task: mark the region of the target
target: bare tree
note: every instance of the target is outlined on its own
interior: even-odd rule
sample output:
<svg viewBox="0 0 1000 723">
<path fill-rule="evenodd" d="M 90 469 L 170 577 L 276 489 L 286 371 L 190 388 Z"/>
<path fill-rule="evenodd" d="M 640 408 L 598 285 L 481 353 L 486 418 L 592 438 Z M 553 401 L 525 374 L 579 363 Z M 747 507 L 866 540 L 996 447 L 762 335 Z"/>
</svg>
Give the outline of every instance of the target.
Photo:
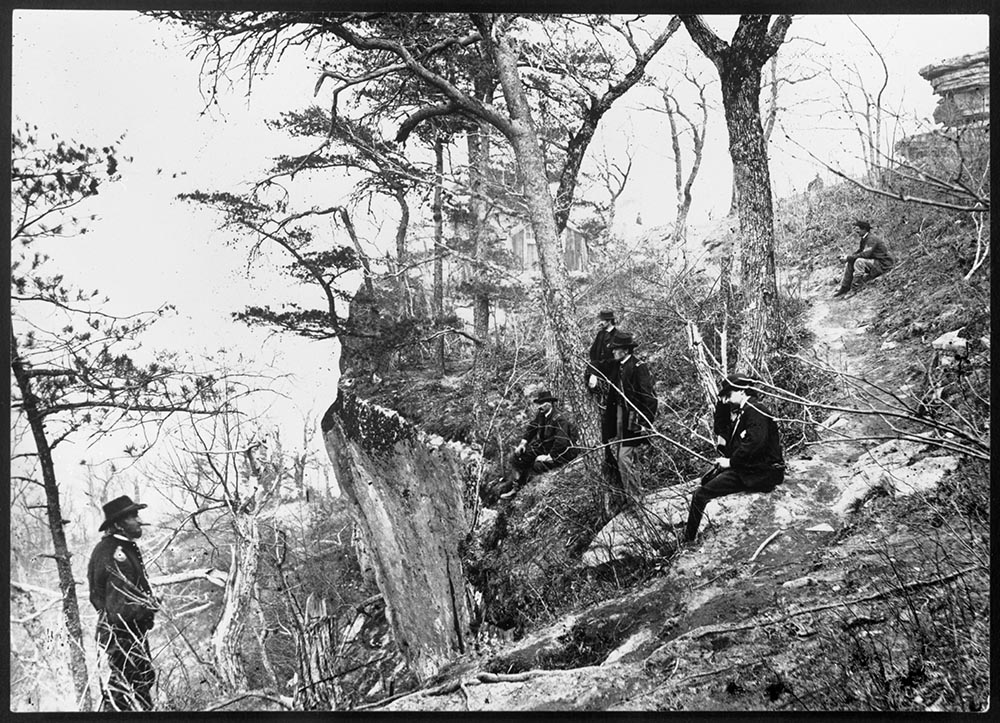
<svg viewBox="0 0 1000 723">
<path fill-rule="evenodd" d="M 265 432 L 258 421 L 246 418 L 233 403 L 224 399 L 209 417 L 202 419 L 192 418 L 173 432 L 175 452 L 158 475 L 164 484 L 177 490 L 185 501 L 181 523 L 172 534 L 173 538 L 198 517 L 206 515 L 223 523 L 227 537 L 233 541 L 230 547 L 228 571 L 225 575 L 221 611 L 211 634 L 214 670 L 228 693 L 248 690 L 248 680 L 242 653 L 245 634 L 252 622 L 251 615 L 258 604 L 258 573 L 263 552 L 262 523 L 273 511 L 281 486 L 294 480 L 295 462 L 284 453 L 278 432 Z M 267 660 L 267 649 L 261 645 L 258 653 L 261 660 Z M 213 538 L 221 532 L 217 522 L 212 522 Z"/>
<path fill-rule="evenodd" d="M 790 15 L 779 15 L 772 24 L 768 15 L 743 15 L 730 43 L 721 40 L 699 16 L 683 16 L 683 20 L 692 38 L 707 57 L 715 64 L 721 80 L 723 104 L 729 135 L 729 144 L 738 196 L 742 265 L 739 273 L 744 301 L 741 317 L 742 326 L 737 365 L 765 376 L 768 368 L 767 358 L 774 350 L 774 334 L 777 305 L 774 254 L 773 211 L 768 160 L 759 107 L 762 67 L 781 45 L 792 19 Z"/>
<path fill-rule="evenodd" d="M 670 131 L 674 165 L 674 187 L 676 195 L 676 209 L 673 236 L 675 244 L 685 244 L 687 229 L 687 218 L 692 200 L 691 190 L 699 171 L 702 159 L 708 118 L 708 105 L 705 95 L 707 84 L 696 74 L 686 68 L 680 73 L 685 80 L 697 93 L 697 100 L 693 103 L 700 113 L 693 118 L 685 111 L 680 103 L 676 89 L 671 87 L 671 83 L 665 83 L 661 91 L 663 110 L 667 115 Z M 690 147 L 691 161 L 686 176 L 684 172 L 685 166 L 681 144 L 682 138 L 690 134 Z"/>
<path fill-rule="evenodd" d="M 42 145 L 35 126 L 18 124 L 12 136 L 12 248 L 9 352 L 12 377 L 12 410 L 15 426 L 29 428 L 33 451 L 15 451 L 25 479 L 42 490 L 53 552 L 42 554 L 55 560 L 62 597 L 63 614 L 70 639 L 70 664 L 76 693 L 83 709 L 91 707 L 76 587 L 65 530 L 65 520 L 53 450 L 76 434 L 89 431 L 94 438 L 118 429 L 160 424 L 175 413 L 188 411 L 229 383 L 225 377 L 182 369 L 166 354 L 145 365 L 133 361 L 134 347 L 144 331 L 170 307 L 121 318 L 101 311 L 98 291 L 86 292 L 70 284 L 62 274 L 51 272 L 49 256 L 40 248 L 45 240 L 86 234 L 86 227 L 75 214 L 83 214 L 88 198 L 98 193 L 103 180 L 117 178 L 117 150 L 114 145 L 98 149 L 52 137 L 51 146 Z M 138 457 L 146 450 L 132 445 L 125 452 Z"/>
</svg>

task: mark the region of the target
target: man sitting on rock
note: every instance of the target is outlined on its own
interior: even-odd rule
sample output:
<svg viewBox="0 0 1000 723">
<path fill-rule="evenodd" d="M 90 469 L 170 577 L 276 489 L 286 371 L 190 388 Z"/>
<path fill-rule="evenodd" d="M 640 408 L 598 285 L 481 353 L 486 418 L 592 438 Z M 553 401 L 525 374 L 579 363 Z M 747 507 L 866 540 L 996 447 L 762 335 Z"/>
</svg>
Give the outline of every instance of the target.
<svg viewBox="0 0 1000 723">
<path fill-rule="evenodd" d="M 840 258 L 845 264 L 844 274 L 839 288 L 834 297 L 840 297 L 852 290 L 856 291 L 864 279 L 873 279 L 889 271 L 894 266 L 894 261 L 884 240 L 871 233 L 871 228 L 869 222 L 862 220 L 858 220 L 854 222 L 859 238 L 859 247 L 856 253 Z"/>
<path fill-rule="evenodd" d="M 515 449 L 510 462 L 519 475 L 514 483 L 500 495 L 500 499 L 509 499 L 525 484 L 533 473 L 542 473 L 562 466 L 577 456 L 579 448 L 576 444 L 576 434 L 574 426 L 562 416 L 556 414 L 555 405 L 559 400 L 547 391 L 543 391 L 533 400 L 537 408 L 536 416 L 529 425 Z"/>
<path fill-rule="evenodd" d="M 685 539 L 690 542 L 695 539 L 707 501 L 712 499 L 741 492 L 770 492 L 784 480 L 784 465 L 778 429 L 772 414 L 758 401 L 758 391 L 752 387 L 752 380 L 744 376 L 733 374 L 722 381 L 715 410 L 714 431 L 717 436 L 717 449 L 722 456 L 718 457 L 712 470 L 704 475 L 699 486 L 693 494 L 685 532 Z"/>
</svg>

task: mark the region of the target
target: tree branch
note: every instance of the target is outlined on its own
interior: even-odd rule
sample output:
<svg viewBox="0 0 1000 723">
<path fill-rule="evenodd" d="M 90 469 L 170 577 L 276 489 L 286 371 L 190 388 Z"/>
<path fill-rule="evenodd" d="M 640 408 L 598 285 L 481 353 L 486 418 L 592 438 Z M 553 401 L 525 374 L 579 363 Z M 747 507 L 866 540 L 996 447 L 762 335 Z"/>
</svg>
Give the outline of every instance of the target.
<svg viewBox="0 0 1000 723">
<path fill-rule="evenodd" d="M 224 571 L 212 568 L 205 569 L 185 571 L 168 575 L 163 575 L 151 577 L 148 580 L 151 586 L 163 586 L 183 583 L 198 580 L 205 580 L 218 587 L 225 587 L 228 573 Z"/>
</svg>

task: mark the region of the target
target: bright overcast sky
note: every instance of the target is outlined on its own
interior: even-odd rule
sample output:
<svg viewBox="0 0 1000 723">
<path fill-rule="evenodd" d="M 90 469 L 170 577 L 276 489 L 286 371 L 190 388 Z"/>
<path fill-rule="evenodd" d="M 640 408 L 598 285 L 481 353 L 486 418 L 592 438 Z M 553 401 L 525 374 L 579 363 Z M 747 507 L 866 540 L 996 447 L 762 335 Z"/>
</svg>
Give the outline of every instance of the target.
<svg viewBox="0 0 1000 723">
<path fill-rule="evenodd" d="M 166 27 L 126 11 L 16 11 L 13 16 L 13 116 L 79 141 L 101 146 L 125 133 L 122 149 L 135 160 L 124 167 L 121 182 L 105 186 L 96 204 L 101 217 L 82 245 L 77 239 L 52 253 L 85 287 L 100 286 L 122 310 L 150 309 L 167 302 L 177 305 L 178 317 L 161 325 L 152 342 L 195 352 L 223 348 L 265 361 L 274 358 L 278 367 L 295 375 L 287 419 L 307 410 L 321 415 L 336 394 L 333 345 L 267 335 L 230 322 L 229 314 L 248 304 L 277 303 L 292 298 L 310 304 L 309 298 L 293 291 L 291 284 L 258 265 L 248 277 L 244 249 L 230 247 L 210 214 L 173 200 L 178 193 L 195 189 L 236 191 L 266 166 L 270 157 L 296 147 L 293 142 L 264 128 L 264 119 L 329 98 L 314 99 L 315 65 L 293 55 L 269 77 L 256 82 L 252 99 L 242 97 L 246 86 L 238 85 L 212 114 L 203 114 L 204 100 L 198 91 L 198 66 Z M 916 74 L 919 68 L 942 59 L 987 48 L 989 32 L 987 16 L 856 16 L 855 20 L 883 52 L 891 74 L 891 97 L 915 114 L 929 118 L 935 103 L 929 84 Z M 620 108 L 601 137 L 616 138 L 624 127 L 641 136 L 632 187 L 624 196 L 627 212 L 642 212 L 647 225 L 670 222 L 672 193 L 664 118 L 636 111 Z M 844 16 L 800 16 L 793 22 L 789 35 L 799 47 L 815 47 L 856 60 L 865 73 L 877 68 L 861 35 Z M 719 217 L 729 205 L 729 169 L 724 126 L 716 124 L 710 135 L 702 174 L 694 188 L 693 221 Z M 819 168 L 779 147 L 772 149 L 772 174 L 778 193 L 801 189 Z M 852 166 L 842 141 L 819 131 L 798 141 L 815 149 L 823 149 L 834 164 Z M 708 18 L 723 33 L 732 19 Z M 788 128 L 798 131 L 810 125 L 788 117 Z M 691 43 L 682 29 L 670 42 Z M 83 450 L 72 450 L 77 462 Z"/>
</svg>

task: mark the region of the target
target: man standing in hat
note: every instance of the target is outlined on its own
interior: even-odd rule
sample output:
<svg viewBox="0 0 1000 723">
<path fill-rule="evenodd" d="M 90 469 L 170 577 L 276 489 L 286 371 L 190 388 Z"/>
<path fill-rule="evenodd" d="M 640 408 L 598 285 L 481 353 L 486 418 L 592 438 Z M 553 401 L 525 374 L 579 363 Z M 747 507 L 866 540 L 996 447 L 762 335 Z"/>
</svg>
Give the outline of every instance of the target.
<svg viewBox="0 0 1000 723">
<path fill-rule="evenodd" d="M 610 347 L 610 342 L 618 332 L 613 311 L 604 309 L 598 313 L 599 327 L 589 353 L 590 360 L 585 371 L 585 380 L 588 392 L 596 397 L 600 409 L 601 421 L 601 443 L 605 444 L 616 436 L 616 420 L 604 413 L 607 401 L 608 382 L 617 372 L 619 366 Z M 617 463 L 613 448 L 604 447 L 604 464 L 611 475 L 617 474 Z"/>
<path fill-rule="evenodd" d="M 589 363 L 585 371 L 585 380 L 588 392 L 593 395 L 598 394 L 606 387 L 606 380 L 609 379 L 615 367 L 615 361 L 609 346 L 611 340 L 616 332 L 614 312 L 610 310 L 601 310 L 598 315 L 599 325 L 598 330 L 589 352 Z"/>
<path fill-rule="evenodd" d="M 148 631 L 153 627 L 157 603 L 151 592 L 140 552 L 135 542 L 142 534 L 142 526 L 137 513 L 148 505 L 133 502 L 128 496 L 120 496 L 103 505 L 105 519 L 99 529 L 106 534 L 96 546 L 89 561 L 88 576 L 91 602 L 98 612 L 97 639 L 106 656 L 110 669 L 110 677 L 103 689 L 103 711 L 123 711 L 152 710 L 152 687 L 155 679 L 147 638 Z"/>
<path fill-rule="evenodd" d="M 873 279 L 889 271 L 894 266 L 894 261 L 885 242 L 879 237 L 871 233 L 870 224 L 864 220 L 858 220 L 853 223 L 859 237 L 859 246 L 857 252 L 840 258 L 845 264 L 844 274 L 838 291 L 834 294 L 835 298 L 843 296 L 853 289 L 858 287 L 863 279 Z"/>
<path fill-rule="evenodd" d="M 648 433 L 657 410 L 658 401 L 653 388 L 653 379 L 645 363 L 636 358 L 634 350 L 637 345 L 632 334 L 619 332 L 613 338 L 610 345 L 617 367 L 612 373 L 602 428 L 613 430 L 613 439 L 618 440 L 617 451 L 617 467 L 623 491 L 631 498 L 638 499 L 641 492 L 635 469 L 635 452 L 640 446 L 649 444 Z"/>
<path fill-rule="evenodd" d="M 576 444 L 576 435 L 572 424 L 563 417 L 555 413 L 555 405 L 559 400 L 547 391 L 542 391 L 533 400 L 537 408 L 536 416 L 528 427 L 515 449 L 511 461 L 512 466 L 518 471 L 519 475 L 513 487 L 500 495 L 500 499 L 507 499 L 514 496 L 519 488 L 525 484 L 533 473 L 541 473 L 562 466 L 577 456 L 579 448 Z"/>
<path fill-rule="evenodd" d="M 740 492 L 770 492 L 784 480 L 784 465 L 778 429 L 772 414 L 758 400 L 758 392 L 752 386 L 752 380 L 744 376 L 734 374 L 723 380 L 715 410 L 714 430 L 720 455 L 716 460 L 714 468 L 704 475 L 699 486 L 693 494 L 685 531 L 685 539 L 690 542 L 695 539 L 707 501 Z"/>
</svg>

